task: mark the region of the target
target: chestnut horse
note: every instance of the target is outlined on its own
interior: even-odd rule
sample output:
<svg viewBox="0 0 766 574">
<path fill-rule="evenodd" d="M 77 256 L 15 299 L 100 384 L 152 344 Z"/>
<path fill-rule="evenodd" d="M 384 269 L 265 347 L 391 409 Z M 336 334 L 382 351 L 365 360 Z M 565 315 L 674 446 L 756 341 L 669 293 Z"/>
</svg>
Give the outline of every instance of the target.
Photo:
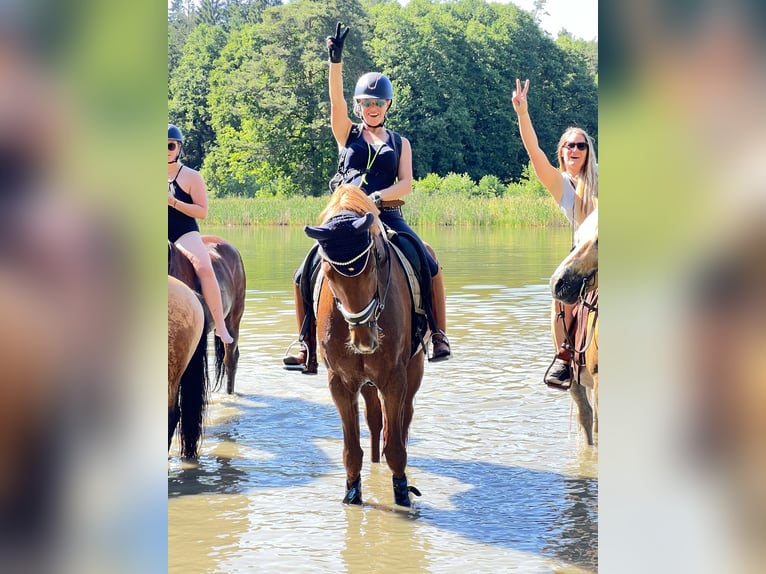
<svg viewBox="0 0 766 574">
<path fill-rule="evenodd" d="M 579 301 L 577 319 L 580 324 L 573 344 L 574 350 L 572 364 L 573 381 L 570 390 L 573 399 L 578 409 L 579 421 L 584 431 L 588 444 L 594 445 L 593 435 L 598 432 L 598 208 L 587 217 L 578 230 L 574 248 L 560 264 L 550 279 L 550 287 L 554 298 L 570 305 Z M 586 368 L 582 369 L 583 362 Z"/>
<path fill-rule="evenodd" d="M 205 314 L 198 294 L 174 277 L 168 276 L 168 450 L 171 443 L 173 435 L 180 422 L 180 431 L 179 435 L 182 457 L 189 459 L 197 458 L 202 432 L 204 411 L 207 400 L 208 379 L 207 368 L 207 339 Z"/>
<path fill-rule="evenodd" d="M 367 422 L 370 429 L 372 462 L 379 462 L 379 444 L 381 428 L 383 432 L 383 453 L 392 472 L 395 504 L 411 507 L 410 492 L 420 495 L 416 488 L 408 485 L 406 476 L 408 431 L 413 415 L 413 399 L 420 386 L 424 368 L 424 353 L 419 349 L 412 353 L 411 336 L 412 305 L 406 276 L 383 231 L 376 206 L 358 187 L 342 184 L 334 193 L 322 214 L 323 226 L 304 228 L 305 233 L 319 243 L 319 252 L 322 258 L 320 279 L 322 283 L 316 313 L 319 354 L 327 367 L 329 388 L 342 422 L 344 446 L 343 457 L 346 474 L 346 492 L 343 502 L 347 504 L 362 504 L 361 475 L 363 452 L 361 448 L 358 399 L 360 391 L 365 401 Z"/>
<path fill-rule="evenodd" d="M 209 251 L 213 268 L 220 287 L 226 326 L 234 341 L 228 345 L 215 336 L 215 372 L 216 388 L 220 387 L 225 371 L 227 379 L 227 393 L 233 393 L 239 355 L 238 340 L 240 325 L 245 306 L 246 280 L 244 266 L 240 253 L 232 244 L 220 237 L 203 234 L 202 239 Z M 168 241 L 168 274 L 177 278 L 195 291 L 200 292 L 199 284 L 193 267 L 190 261 L 172 242 Z M 209 321 L 208 330 L 212 329 L 212 321 Z M 210 314 L 205 304 L 206 315 Z"/>
</svg>

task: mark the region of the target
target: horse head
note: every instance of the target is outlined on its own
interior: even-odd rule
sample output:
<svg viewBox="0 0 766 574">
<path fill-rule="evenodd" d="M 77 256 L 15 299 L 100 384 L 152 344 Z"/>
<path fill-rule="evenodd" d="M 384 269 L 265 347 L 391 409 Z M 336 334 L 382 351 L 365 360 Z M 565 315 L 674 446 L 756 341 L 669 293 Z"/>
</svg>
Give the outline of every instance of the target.
<svg viewBox="0 0 766 574">
<path fill-rule="evenodd" d="M 574 248 L 555 270 L 550 280 L 550 286 L 553 297 L 567 304 L 572 304 L 587 292 L 594 290 L 598 287 L 598 210 L 596 209 L 587 217 L 578 230 Z"/>
<path fill-rule="evenodd" d="M 342 210 L 317 227 L 305 226 L 305 234 L 318 242 L 324 276 L 337 308 L 348 325 L 351 346 L 358 354 L 370 354 L 375 352 L 379 345 L 377 320 L 383 308 L 386 294 L 380 292 L 379 270 L 380 256 L 376 244 L 376 238 L 369 230 L 377 218 L 371 211 L 361 215 L 351 210 Z"/>
</svg>

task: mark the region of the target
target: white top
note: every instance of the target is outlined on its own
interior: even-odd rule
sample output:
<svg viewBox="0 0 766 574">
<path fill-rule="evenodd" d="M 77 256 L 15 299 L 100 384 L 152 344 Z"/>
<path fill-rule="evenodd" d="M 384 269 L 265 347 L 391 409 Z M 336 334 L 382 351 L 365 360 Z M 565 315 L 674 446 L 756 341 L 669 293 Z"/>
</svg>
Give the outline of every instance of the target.
<svg viewBox="0 0 766 574">
<path fill-rule="evenodd" d="M 574 213 L 575 197 L 575 189 L 572 178 L 564 172 L 562 172 L 563 193 L 559 205 L 561 210 L 575 230 L 579 227 L 579 223 L 575 221 Z"/>
</svg>

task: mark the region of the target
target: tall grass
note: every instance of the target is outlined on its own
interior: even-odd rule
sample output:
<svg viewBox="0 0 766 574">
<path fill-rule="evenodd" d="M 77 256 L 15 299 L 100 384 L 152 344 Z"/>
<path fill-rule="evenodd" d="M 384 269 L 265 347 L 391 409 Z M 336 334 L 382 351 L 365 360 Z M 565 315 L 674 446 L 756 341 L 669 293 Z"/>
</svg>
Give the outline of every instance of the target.
<svg viewBox="0 0 766 574">
<path fill-rule="evenodd" d="M 566 225 L 566 221 L 551 197 L 529 196 L 495 197 L 470 197 L 448 194 L 429 195 L 414 193 L 405 198 L 404 217 L 411 225 L 424 226 L 503 226 L 526 227 Z M 231 226 L 270 225 L 301 225 L 318 223 L 319 214 L 328 202 L 326 197 L 261 198 L 210 198 L 209 203 L 209 212 L 206 223 L 213 225 Z"/>
</svg>

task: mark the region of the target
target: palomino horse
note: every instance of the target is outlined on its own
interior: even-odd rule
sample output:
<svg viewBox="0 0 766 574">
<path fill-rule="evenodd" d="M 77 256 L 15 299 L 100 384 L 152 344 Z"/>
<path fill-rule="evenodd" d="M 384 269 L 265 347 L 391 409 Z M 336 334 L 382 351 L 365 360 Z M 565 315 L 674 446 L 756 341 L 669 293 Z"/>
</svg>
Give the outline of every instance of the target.
<svg viewBox="0 0 766 574">
<path fill-rule="evenodd" d="M 574 348 L 572 370 L 574 377 L 570 391 L 579 413 L 579 421 L 584 431 L 589 445 L 593 445 L 593 435 L 598 432 L 598 230 L 598 211 L 596 208 L 579 227 L 574 248 L 560 264 L 550 279 L 550 287 L 554 298 L 568 304 L 573 304 L 579 301 L 577 316 L 578 328 L 573 347 Z M 589 389 L 592 396 L 592 403 L 588 399 Z M 585 369 L 580 368 L 584 363 Z"/>
<path fill-rule="evenodd" d="M 406 277 L 382 229 L 374 203 L 357 187 L 343 184 L 335 191 L 322 215 L 324 222 L 321 227 L 305 227 L 305 233 L 319 243 L 323 276 L 316 313 L 319 354 L 327 367 L 330 392 L 341 418 L 344 438 L 343 459 L 346 472 L 346 492 L 343 502 L 347 504 L 362 504 L 361 487 L 362 451 L 360 440 L 358 397 L 361 391 L 366 407 L 366 416 L 372 439 L 372 462 L 378 462 L 380 433 L 382 427 L 385 459 L 392 472 L 395 504 L 411 507 L 409 492 L 420 495 L 414 487 L 408 486 L 406 476 L 408 431 L 413 414 L 413 399 L 420 386 L 424 368 L 424 353 L 419 349 L 413 354 L 411 342 L 412 305 Z"/>
<path fill-rule="evenodd" d="M 204 410 L 206 405 L 208 384 L 207 363 L 207 342 L 205 314 L 198 295 L 178 279 L 168 276 L 168 449 L 170 446 L 173 435 L 180 422 L 180 431 L 179 435 L 182 455 L 190 459 L 197 458 L 202 431 Z"/>
<path fill-rule="evenodd" d="M 215 370 L 216 388 L 220 388 L 224 373 L 224 366 L 227 379 L 227 393 L 233 393 L 239 355 L 238 340 L 240 324 L 244 312 L 246 281 L 244 266 L 240 253 L 231 243 L 217 236 L 203 235 L 202 239 L 209 251 L 214 271 L 220 287 L 226 326 L 234 341 L 230 344 L 224 344 L 219 338 L 215 337 Z M 168 246 L 168 274 L 177 278 L 195 291 L 200 292 L 199 284 L 192 264 L 170 240 Z M 206 314 L 210 313 L 205 304 Z M 208 327 L 212 328 L 211 320 Z"/>
</svg>

